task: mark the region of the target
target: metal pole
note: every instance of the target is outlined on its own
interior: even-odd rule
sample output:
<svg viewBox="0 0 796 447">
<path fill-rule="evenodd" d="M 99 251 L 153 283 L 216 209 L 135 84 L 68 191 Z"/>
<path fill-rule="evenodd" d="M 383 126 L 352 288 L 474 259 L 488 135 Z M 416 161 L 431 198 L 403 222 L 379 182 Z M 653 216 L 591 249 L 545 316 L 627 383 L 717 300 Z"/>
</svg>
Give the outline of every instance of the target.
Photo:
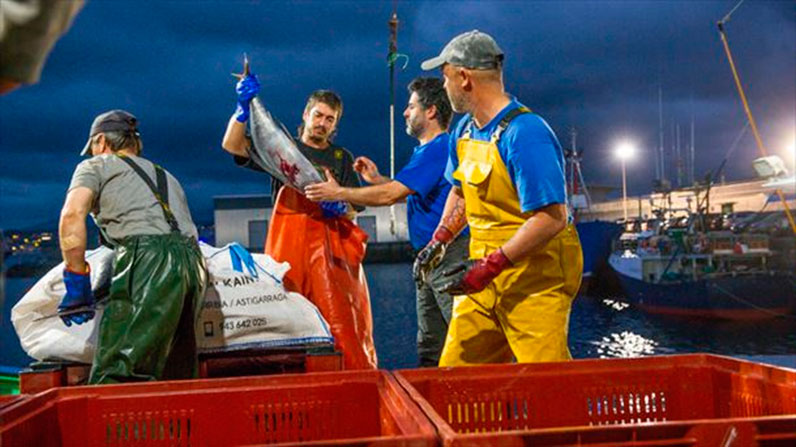
<svg viewBox="0 0 796 447">
<path fill-rule="evenodd" d="M 659 154 L 658 154 L 660 161 L 660 179 L 665 181 L 666 177 L 665 171 L 664 142 L 664 128 L 663 124 L 662 101 L 662 88 L 659 84 Z"/>
<path fill-rule="evenodd" d="M 695 119 L 693 109 L 693 105 L 692 107 L 691 133 L 690 154 L 690 183 L 692 186 L 695 182 L 695 165 L 694 167 L 695 159 Z"/>
<path fill-rule="evenodd" d="M 389 108 L 390 120 L 390 178 L 395 178 L 395 99 L 394 76 L 394 68 L 397 51 L 397 33 L 398 23 L 397 12 L 393 11 L 392 18 L 388 21 L 390 32 L 390 38 L 388 59 L 389 69 L 390 95 L 390 104 Z M 394 236 L 397 232 L 397 225 L 396 220 L 395 205 L 390 205 L 390 231 Z"/>
<path fill-rule="evenodd" d="M 676 126 L 676 144 L 675 151 L 676 157 L 677 179 L 677 184 L 678 188 L 683 187 L 683 174 L 682 157 L 680 135 L 680 126 L 678 123 Z"/>
<path fill-rule="evenodd" d="M 627 201 L 627 195 L 626 172 L 626 162 L 624 157 L 621 162 L 622 168 L 622 172 L 623 194 L 623 208 L 624 222 L 627 222 L 628 218 Z"/>
</svg>

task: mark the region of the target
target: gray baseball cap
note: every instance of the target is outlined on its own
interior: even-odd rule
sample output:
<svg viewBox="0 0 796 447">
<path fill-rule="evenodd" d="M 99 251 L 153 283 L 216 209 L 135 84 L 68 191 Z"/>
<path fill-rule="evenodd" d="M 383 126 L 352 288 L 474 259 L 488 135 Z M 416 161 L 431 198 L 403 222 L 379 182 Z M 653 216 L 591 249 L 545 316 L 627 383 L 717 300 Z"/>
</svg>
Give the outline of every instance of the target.
<svg viewBox="0 0 796 447">
<path fill-rule="evenodd" d="M 82 157 L 91 153 L 91 141 L 94 136 L 101 132 L 122 131 L 130 131 L 136 133 L 138 132 L 137 126 L 138 122 L 137 118 L 129 112 L 122 110 L 112 110 L 98 115 L 94 120 L 91 127 L 89 137 L 87 142 L 80 154 Z"/>
<path fill-rule="evenodd" d="M 433 70 L 447 63 L 471 69 L 494 69 L 502 62 L 504 55 L 494 39 L 489 35 L 477 30 L 473 30 L 459 35 L 454 38 L 446 45 L 438 56 L 424 61 L 421 65 L 422 70 Z"/>
</svg>

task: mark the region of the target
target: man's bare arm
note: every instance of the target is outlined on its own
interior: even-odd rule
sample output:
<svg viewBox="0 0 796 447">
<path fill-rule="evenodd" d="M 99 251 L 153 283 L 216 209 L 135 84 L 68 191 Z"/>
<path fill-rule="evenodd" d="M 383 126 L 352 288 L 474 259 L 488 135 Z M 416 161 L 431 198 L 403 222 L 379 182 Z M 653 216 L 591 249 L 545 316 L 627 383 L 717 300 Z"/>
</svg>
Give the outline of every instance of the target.
<svg viewBox="0 0 796 447">
<path fill-rule="evenodd" d="M 567 211 L 564 204 L 551 204 L 534 212 L 534 213 L 502 247 L 505 256 L 515 263 L 527 257 L 533 252 L 543 247 L 561 231 L 567 226 Z"/>
<path fill-rule="evenodd" d="M 369 206 L 382 206 L 391 205 L 404 199 L 414 192 L 400 182 L 394 180 L 387 183 L 357 188 L 345 187 L 341 195 L 343 200 L 360 205 Z"/>
<path fill-rule="evenodd" d="M 405 198 L 414 192 L 400 182 L 393 180 L 388 182 L 370 186 L 353 188 L 354 187 L 341 187 L 327 169 L 327 181 L 307 186 L 304 191 L 307 198 L 314 201 L 331 201 L 340 200 L 359 205 L 370 206 L 384 206 L 393 204 Z"/>
<path fill-rule="evenodd" d="M 85 221 L 94 199 L 94 194 L 92 190 L 86 187 L 76 187 L 68 192 L 60 217 L 59 226 L 59 238 L 63 259 L 68 269 L 77 272 L 86 272 L 85 252 L 87 244 L 87 234 Z"/>
<path fill-rule="evenodd" d="M 367 157 L 361 156 L 356 158 L 353 164 L 354 170 L 368 183 L 374 185 L 387 183 L 393 180 L 392 179 L 384 176 L 379 173 L 377 165 L 370 159 Z"/>
<path fill-rule="evenodd" d="M 247 158 L 249 157 L 248 150 L 251 144 L 250 140 L 246 135 L 246 124 L 238 121 L 234 115 L 229 120 L 222 142 L 222 148 L 231 154 Z"/>
<path fill-rule="evenodd" d="M 447 228 L 453 235 L 457 235 L 465 227 L 467 223 L 465 211 L 465 203 L 462 191 L 460 187 L 454 185 L 448 195 L 439 225 Z"/>
</svg>

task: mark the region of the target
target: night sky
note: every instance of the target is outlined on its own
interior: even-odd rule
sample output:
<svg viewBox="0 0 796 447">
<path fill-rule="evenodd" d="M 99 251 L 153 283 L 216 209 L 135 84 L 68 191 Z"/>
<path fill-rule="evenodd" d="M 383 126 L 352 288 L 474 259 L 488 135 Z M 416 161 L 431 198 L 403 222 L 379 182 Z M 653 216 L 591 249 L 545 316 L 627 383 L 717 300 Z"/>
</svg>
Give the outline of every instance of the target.
<svg viewBox="0 0 796 447">
<path fill-rule="evenodd" d="M 237 168 L 219 145 L 228 119 L 235 107 L 233 72 L 240 71 L 243 52 L 248 53 L 263 86 L 260 96 L 271 112 L 293 130 L 298 125 L 306 96 L 317 87 L 339 91 L 346 105 L 337 140 L 355 154 L 372 157 L 385 175 L 389 173 L 389 126 L 388 27 L 393 1 L 334 2 L 220 1 L 89 1 L 50 55 L 39 83 L 0 97 L 0 227 L 22 229 L 55 228 L 65 191 L 94 116 L 107 109 L 124 108 L 139 116 L 145 156 L 167 168 L 182 182 L 197 223 L 211 223 L 213 195 L 268 193 L 268 177 Z M 628 165 L 630 193 L 647 193 L 654 175 L 653 151 L 658 145 L 658 88 L 662 86 L 665 144 L 671 149 L 674 125 L 681 125 L 681 147 L 688 146 L 692 116 L 695 123 L 697 178 L 721 163 L 746 122 L 715 25 L 737 1 L 655 1 L 464 2 L 398 1 L 399 51 L 410 56 L 407 68 L 396 72 L 396 170 L 406 162 L 416 141 L 405 135 L 401 113 L 407 99 L 405 85 L 420 72 L 420 61 L 438 54 L 451 37 L 475 27 L 494 36 L 506 54 L 505 79 L 507 90 L 546 119 L 567 148 L 571 128 L 576 128 L 587 182 L 619 187 L 620 170 L 611 150 L 622 137 L 634 140 L 642 152 Z M 796 127 L 796 10 L 794 1 L 746 1 L 734 14 L 727 26 L 731 47 L 767 150 L 787 158 L 787 166 L 793 170 L 792 146 Z M 728 181 L 752 178 L 751 161 L 758 156 L 751 133 L 744 133 L 725 170 Z"/>
</svg>

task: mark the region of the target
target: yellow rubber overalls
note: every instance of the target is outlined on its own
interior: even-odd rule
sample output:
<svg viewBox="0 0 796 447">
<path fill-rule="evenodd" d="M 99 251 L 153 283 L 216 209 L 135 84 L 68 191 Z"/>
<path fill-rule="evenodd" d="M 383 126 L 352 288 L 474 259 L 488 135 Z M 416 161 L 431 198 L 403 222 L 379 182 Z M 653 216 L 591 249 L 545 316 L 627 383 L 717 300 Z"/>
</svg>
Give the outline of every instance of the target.
<svg viewBox="0 0 796 447">
<path fill-rule="evenodd" d="M 567 360 L 571 358 L 567 343 L 568 326 L 571 303 L 580 285 L 583 263 L 581 247 L 574 225 L 570 224 L 543 247 L 505 270 L 481 292 L 454 298 L 453 314 L 439 366 L 453 366 L 487 363 L 510 362 L 513 356 L 519 363 Z M 479 259 L 498 249 L 512 237 L 533 212 L 522 213 L 518 196 L 497 146 L 500 135 L 514 117 L 531 111 L 523 107 L 511 111 L 505 115 L 488 141 L 471 140 L 469 126 L 457 143 L 458 167 L 452 176 L 461 182 L 471 236 L 470 259 Z"/>
</svg>

